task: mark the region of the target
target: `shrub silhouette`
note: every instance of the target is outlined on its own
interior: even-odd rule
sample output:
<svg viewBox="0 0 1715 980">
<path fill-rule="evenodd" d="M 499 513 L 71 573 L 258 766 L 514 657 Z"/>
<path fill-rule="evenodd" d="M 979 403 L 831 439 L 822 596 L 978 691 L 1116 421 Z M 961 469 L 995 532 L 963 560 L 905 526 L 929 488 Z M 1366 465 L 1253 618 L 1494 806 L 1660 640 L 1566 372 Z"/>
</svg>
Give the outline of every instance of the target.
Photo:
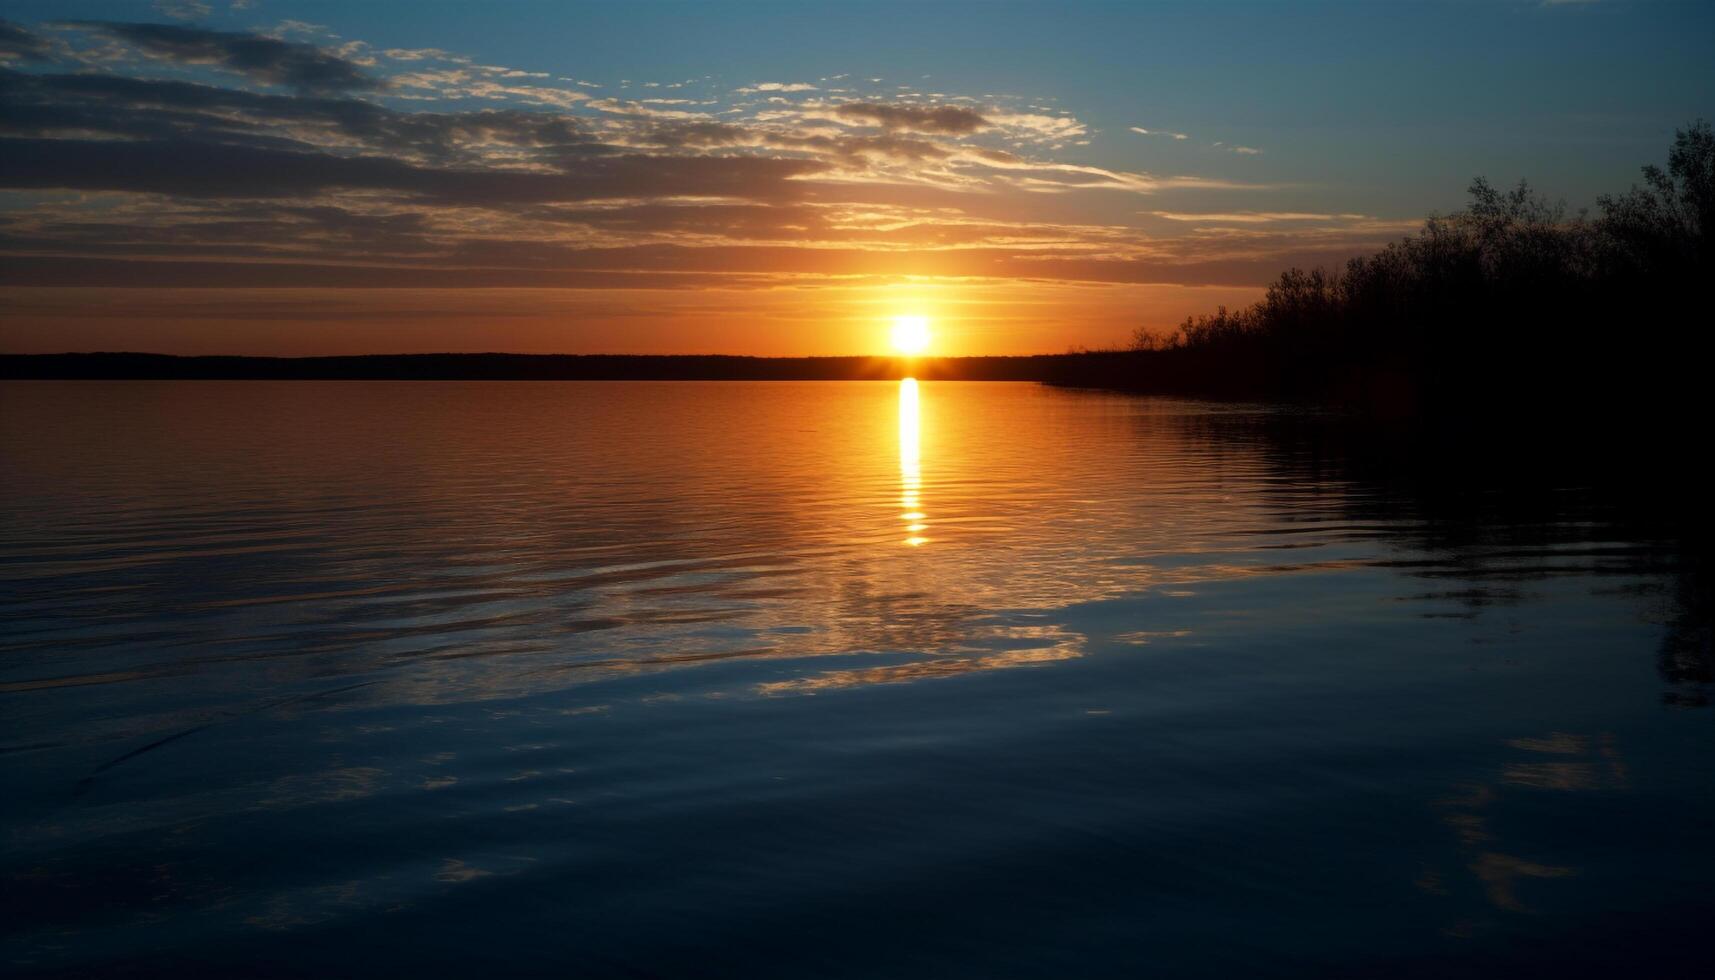
<svg viewBox="0 0 1715 980">
<path fill-rule="evenodd" d="M 1570 214 L 1523 183 L 1504 192 L 1480 177 L 1469 187 L 1470 203 L 1462 212 L 1428 219 L 1420 232 L 1336 269 L 1290 269 L 1278 277 L 1261 300 L 1248 308 L 1190 317 L 1169 337 L 1138 330 L 1129 353 L 1068 358 L 1055 381 L 1191 395 L 1334 402 L 1386 413 L 1445 419 L 1618 421 L 1642 413 L 1687 409 L 1704 368 L 1712 252 L 1707 233 L 1715 223 L 1715 132 L 1701 120 L 1676 134 L 1666 170 L 1646 166 L 1643 185 L 1599 200 L 1600 215 Z"/>
</svg>

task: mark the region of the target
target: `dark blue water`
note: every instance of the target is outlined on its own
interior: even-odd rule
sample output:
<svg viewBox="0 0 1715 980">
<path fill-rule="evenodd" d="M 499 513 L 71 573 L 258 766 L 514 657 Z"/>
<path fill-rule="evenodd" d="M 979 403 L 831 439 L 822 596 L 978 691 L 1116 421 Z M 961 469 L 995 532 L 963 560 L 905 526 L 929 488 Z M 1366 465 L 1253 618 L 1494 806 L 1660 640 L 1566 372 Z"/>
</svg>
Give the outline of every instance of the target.
<svg viewBox="0 0 1715 980">
<path fill-rule="evenodd" d="M 1692 974 L 1715 901 L 1715 810 L 1707 581 L 1682 539 L 1576 478 L 1502 487 L 1488 468 L 1454 457 L 1407 478 L 1358 457 L 1316 418 L 1003 384 L 712 384 L 16 383 L 0 386 L 0 764 L 4 767 L 1 958 L 12 975 L 508 975 L 797 977 Z"/>
</svg>

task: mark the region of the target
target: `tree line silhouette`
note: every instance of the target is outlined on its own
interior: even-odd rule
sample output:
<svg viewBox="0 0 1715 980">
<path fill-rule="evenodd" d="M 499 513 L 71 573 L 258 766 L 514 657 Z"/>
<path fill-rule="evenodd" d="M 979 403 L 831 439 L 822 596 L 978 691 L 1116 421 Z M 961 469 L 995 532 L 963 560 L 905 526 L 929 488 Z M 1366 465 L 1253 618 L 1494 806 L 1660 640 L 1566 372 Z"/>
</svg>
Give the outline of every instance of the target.
<svg viewBox="0 0 1715 980">
<path fill-rule="evenodd" d="M 1289 269 L 1251 307 L 1190 317 L 1169 336 L 1139 329 L 1129 350 L 1066 356 L 1048 380 L 1055 383 L 1206 397 L 1334 403 L 1386 415 L 1426 418 L 1510 417 L 1524 422 L 1543 415 L 1618 418 L 1686 406 L 1705 371 L 1709 285 L 1715 256 L 1707 234 L 1715 224 L 1715 131 L 1702 120 L 1677 132 L 1665 169 L 1645 166 L 1643 184 L 1598 201 L 1598 214 L 1570 214 L 1523 183 L 1507 192 L 1477 178 L 1464 211 L 1428 219 L 1420 232 L 1336 269 Z"/>
</svg>

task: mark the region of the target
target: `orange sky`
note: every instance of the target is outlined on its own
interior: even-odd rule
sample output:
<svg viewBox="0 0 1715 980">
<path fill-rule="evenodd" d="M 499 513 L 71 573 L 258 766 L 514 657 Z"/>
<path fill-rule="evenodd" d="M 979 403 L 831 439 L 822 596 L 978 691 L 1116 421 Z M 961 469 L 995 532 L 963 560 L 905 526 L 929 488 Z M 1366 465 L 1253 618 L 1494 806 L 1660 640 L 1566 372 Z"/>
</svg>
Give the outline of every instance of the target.
<svg viewBox="0 0 1715 980">
<path fill-rule="evenodd" d="M 1135 325 L 1170 326 L 1187 312 L 1241 305 L 1260 295 L 1256 287 L 1185 287 L 1166 285 L 1074 285 L 1000 281 L 734 290 L 374 289 L 262 289 L 0 288 L 0 301 L 9 311 L 3 328 L 8 352 L 41 353 L 74 350 L 142 350 L 186 354 L 314 355 L 385 352 L 498 351 L 545 353 L 744 353 L 762 355 L 832 355 L 887 353 L 891 317 L 913 313 L 931 317 L 932 352 L 946 355 L 1040 353 L 1124 343 Z"/>
</svg>

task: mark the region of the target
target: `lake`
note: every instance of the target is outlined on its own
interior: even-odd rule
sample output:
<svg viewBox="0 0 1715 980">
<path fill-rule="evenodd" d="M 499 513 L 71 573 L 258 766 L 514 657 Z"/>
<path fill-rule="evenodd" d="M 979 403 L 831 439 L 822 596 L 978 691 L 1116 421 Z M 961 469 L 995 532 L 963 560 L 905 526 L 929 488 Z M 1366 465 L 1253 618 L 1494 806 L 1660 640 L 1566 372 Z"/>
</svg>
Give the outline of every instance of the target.
<svg viewBox="0 0 1715 980">
<path fill-rule="evenodd" d="M 1573 474 L 1520 484 L 1475 454 L 1428 461 L 1353 440 L 1339 421 L 1281 409 L 1142 399 L 1016 383 L 696 383 L 30 382 L 0 384 L 1 761 L 4 768 L 1 958 L 13 975 L 472 975 L 900 977 L 1682 974 L 1703 966 L 1700 937 L 1715 907 L 1715 792 L 1706 565 L 1656 514 Z"/>
</svg>

